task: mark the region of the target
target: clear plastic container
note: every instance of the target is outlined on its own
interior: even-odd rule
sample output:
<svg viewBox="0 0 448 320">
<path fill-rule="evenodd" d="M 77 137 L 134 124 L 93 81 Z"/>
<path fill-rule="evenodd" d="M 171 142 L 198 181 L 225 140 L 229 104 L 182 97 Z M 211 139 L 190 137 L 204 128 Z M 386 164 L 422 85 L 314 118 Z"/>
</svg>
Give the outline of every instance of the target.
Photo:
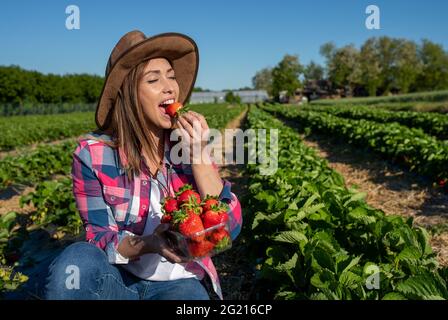
<svg viewBox="0 0 448 320">
<path fill-rule="evenodd" d="M 228 250 L 232 246 L 232 242 L 229 229 L 229 222 L 225 222 L 186 237 L 177 231 L 169 230 L 165 232 L 169 243 L 182 256 L 195 260 L 200 260 L 207 256 L 211 257 L 224 251 Z"/>
</svg>

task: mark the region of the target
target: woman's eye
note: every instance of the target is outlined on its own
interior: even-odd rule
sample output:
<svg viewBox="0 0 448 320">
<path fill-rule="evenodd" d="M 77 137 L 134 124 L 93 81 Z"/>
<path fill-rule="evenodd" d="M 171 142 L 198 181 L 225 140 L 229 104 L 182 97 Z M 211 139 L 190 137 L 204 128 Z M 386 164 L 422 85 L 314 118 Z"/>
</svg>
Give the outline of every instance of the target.
<svg viewBox="0 0 448 320">
<path fill-rule="evenodd" d="M 156 80 L 148 80 L 148 83 L 153 83 L 157 81 L 159 79 L 154 79 Z"/>
<path fill-rule="evenodd" d="M 174 76 L 168 78 L 175 80 L 177 78 Z"/>
</svg>

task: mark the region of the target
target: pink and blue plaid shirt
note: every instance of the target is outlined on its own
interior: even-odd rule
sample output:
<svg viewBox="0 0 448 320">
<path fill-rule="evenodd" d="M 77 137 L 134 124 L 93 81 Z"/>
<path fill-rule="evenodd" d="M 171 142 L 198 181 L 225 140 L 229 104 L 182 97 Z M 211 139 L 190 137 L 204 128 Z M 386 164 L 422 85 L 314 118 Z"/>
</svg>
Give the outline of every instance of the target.
<svg viewBox="0 0 448 320">
<path fill-rule="evenodd" d="M 126 157 L 121 149 L 113 149 L 104 143 L 86 136 L 80 138 L 73 154 L 72 172 L 73 186 L 73 191 L 77 207 L 86 231 L 86 240 L 94 244 L 106 252 L 110 263 L 115 264 L 127 264 L 129 260 L 120 255 L 117 249 L 120 242 L 125 236 L 142 235 L 148 215 L 150 206 L 150 176 L 146 166 L 142 166 L 144 170 L 130 182 L 123 168 L 127 163 Z M 186 183 L 192 184 L 197 190 L 190 164 L 172 164 L 169 154 L 171 145 L 167 135 L 165 141 L 165 153 L 163 170 L 160 170 L 157 177 L 165 185 L 169 185 L 171 195 Z M 242 213 L 240 204 L 235 194 L 231 192 L 231 183 L 223 178 L 223 189 L 218 198 L 229 205 L 230 227 L 232 240 L 236 238 L 241 230 L 242 222 Z M 214 289 L 218 296 L 223 300 L 218 274 L 210 257 L 206 257 L 200 261 L 187 263 L 185 269 L 203 278 L 205 271 L 210 278 Z M 91 132 L 90 136 L 110 141 L 110 136 Z M 218 170 L 217 165 L 213 163 L 214 168 Z"/>
</svg>

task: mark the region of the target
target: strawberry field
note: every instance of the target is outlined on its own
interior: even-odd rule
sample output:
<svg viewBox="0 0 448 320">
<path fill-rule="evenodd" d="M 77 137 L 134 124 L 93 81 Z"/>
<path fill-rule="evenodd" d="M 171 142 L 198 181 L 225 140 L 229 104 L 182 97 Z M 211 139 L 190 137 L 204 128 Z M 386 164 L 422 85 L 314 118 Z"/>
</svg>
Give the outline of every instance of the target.
<svg viewBox="0 0 448 320">
<path fill-rule="evenodd" d="M 245 129 L 279 129 L 278 170 L 272 175 L 261 175 L 259 164 L 243 165 L 226 178 L 234 183 L 234 192 L 240 197 L 243 213 L 243 230 L 230 249 L 213 257 L 218 270 L 223 269 L 231 277 L 223 275 L 224 297 L 232 297 L 232 292 L 246 292 L 245 298 L 284 299 L 352 299 L 356 300 L 383 299 L 448 299 L 448 266 L 445 262 L 448 241 L 444 242 L 448 229 L 448 165 L 448 115 L 435 112 L 419 112 L 400 109 L 398 105 L 422 103 L 443 103 L 446 91 L 434 95 L 406 96 L 396 101 L 375 101 L 367 99 L 346 104 L 326 102 L 317 104 L 295 105 L 259 104 L 229 106 L 225 104 L 195 105 L 190 108 L 206 116 L 209 127 L 222 129 L 233 123 Z M 83 240 L 84 230 L 73 198 L 70 168 L 77 137 L 95 128 L 92 112 L 6 117 L 0 119 L 0 126 L 5 134 L 0 137 L 0 265 L 0 292 L 6 298 L 40 298 L 31 289 L 44 265 L 70 242 Z M 343 145 L 348 150 L 358 150 L 389 163 L 403 174 L 419 177 L 416 183 L 432 190 L 427 201 L 436 201 L 431 195 L 437 193 L 437 209 L 433 211 L 430 218 L 437 217 L 437 223 L 424 224 L 407 212 L 385 212 L 372 203 L 372 193 L 361 185 L 353 186 L 348 183 L 352 177 L 336 169 L 332 158 L 324 159 L 319 150 L 310 145 L 310 137 L 324 140 L 335 147 Z M 236 276 L 244 278 L 240 287 L 231 283 Z M 244 258 L 247 269 L 231 262 Z M 237 176 L 245 177 L 244 183 L 236 182 Z M 403 176 L 392 176 L 391 180 L 400 180 Z M 63 130 L 60 125 L 55 129 L 54 123 L 63 123 Z"/>
</svg>

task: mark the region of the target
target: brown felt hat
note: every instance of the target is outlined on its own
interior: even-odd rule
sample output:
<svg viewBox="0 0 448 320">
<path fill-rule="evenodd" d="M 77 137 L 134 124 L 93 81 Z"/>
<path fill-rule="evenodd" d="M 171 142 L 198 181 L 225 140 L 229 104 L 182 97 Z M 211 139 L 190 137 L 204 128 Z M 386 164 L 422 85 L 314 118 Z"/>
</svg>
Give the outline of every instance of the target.
<svg viewBox="0 0 448 320">
<path fill-rule="evenodd" d="M 167 58 L 171 63 L 176 75 L 176 79 L 179 85 L 179 101 L 184 105 L 190 96 L 197 76 L 199 61 L 198 49 L 196 43 L 189 37 L 183 34 L 177 33 L 164 33 L 150 37 L 146 37 L 140 30 L 135 30 L 125 34 L 118 42 L 113 49 L 110 55 L 107 65 L 105 75 L 106 77 L 96 110 L 95 119 L 98 128 L 105 129 L 109 112 L 113 106 L 117 97 L 119 89 L 128 73 L 141 62 L 153 58 Z"/>
</svg>

